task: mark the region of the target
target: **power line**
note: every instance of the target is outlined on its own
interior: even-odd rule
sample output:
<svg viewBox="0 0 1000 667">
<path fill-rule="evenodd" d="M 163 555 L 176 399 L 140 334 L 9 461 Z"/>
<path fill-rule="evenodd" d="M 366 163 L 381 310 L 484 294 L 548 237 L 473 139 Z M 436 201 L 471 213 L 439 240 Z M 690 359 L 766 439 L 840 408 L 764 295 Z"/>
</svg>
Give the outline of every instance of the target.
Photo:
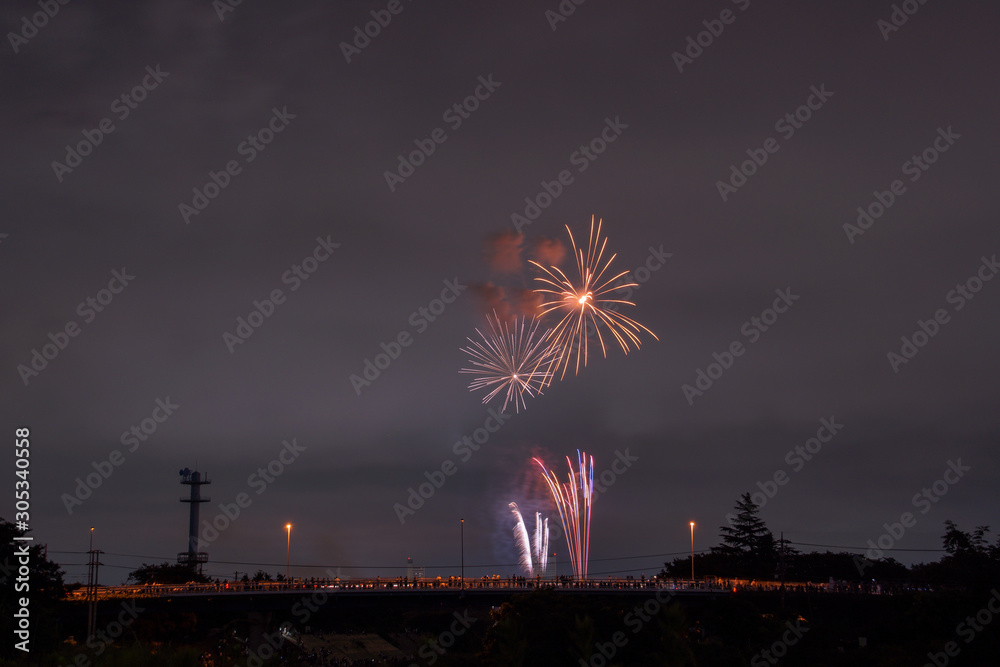
<svg viewBox="0 0 1000 667">
<path fill-rule="evenodd" d="M 325 564 L 295 564 L 298 568 L 361 569 L 396 570 L 403 569 L 407 565 L 347 565 Z M 682 555 L 690 555 L 690 551 L 662 553 L 603 558 L 589 560 L 593 563 L 650 558 L 658 558 Z M 210 563 L 217 565 L 235 565 L 263 567 L 279 567 L 280 563 L 231 561 L 211 560 Z M 116 556 L 130 558 L 170 561 L 170 557 L 118 553 L 114 552 L 102 552 L 107 556 Z M 474 564 L 469 567 L 486 568 L 520 567 L 520 563 L 487 563 L 485 564 Z M 421 566 L 427 568 L 450 568 L 458 566 L 454 564 L 434 564 Z M 65 553 L 70 554 L 87 552 L 73 552 L 53 551 L 49 553 Z M 699 555 L 708 551 L 703 549 L 695 552 Z M 76 563 L 69 563 L 66 565 L 76 565 Z M 110 566 L 114 567 L 128 567 L 126 566 Z"/>
<path fill-rule="evenodd" d="M 400 571 L 407 565 L 348 565 L 326 564 L 295 564 L 295 568 L 306 569 L 362 570 L 383 570 Z M 616 561 L 684 556 L 691 555 L 690 549 L 679 552 L 671 552 L 590 559 L 590 563 L 608 563 Z M 210 565 L 247 566 L 263 568 L 280 568 L 281 563 L 211 560 Z M 839 549 L 863 552 L 867 551 L 869 547 L 808 543 L 785 540 L 789 545 Z M 102 552 L 104 556 L 113 556 L 146 560 L 172 562 L 174 557 L 108 552 Z M 471 568 L 519 568 L 521 563 L 487 563 L 467 565 Z M 946 552 L 944 548 L 930 549 L 916 549 L 891 548 L 880 550 L 886 552 Z M 631 572 L 642 571 L 649 568 L 631 568 L 598 572 L 593 574 L 613 574 L 619 572 Z M 428 564 L 421 566 L 430 569 L 442 569 L 457 568 L 458 564 Z M 81 555 L 89 552 L 82 551 L 64 551 L 50 550 L 51 554 Z M 134 566 L 109 564 L 103 566 L 118 569 L 135 569 Z M 88 563 L 69 562 L 60 564 L 67 567 L 79 567 Z M 712 549 L 700 549 L 695 552 L 696 556 L 711 553 Z"/>
<path fill-rule="evenodd" d="M 832 545 L 805 543 L 796 542 L 789 540 L 785 540 L 788 544 L 817 547 L 845 549 L 849 550 L 868 551 L 872 547 L 861 547 L 837 545 Z M 947 550 L 942 548 L 932 549 L 914 549 L 892 548 L 883 549 L 878 547 L 883 552 L 893 551 L 914 552 L 943 552 Z"/>
</svg>

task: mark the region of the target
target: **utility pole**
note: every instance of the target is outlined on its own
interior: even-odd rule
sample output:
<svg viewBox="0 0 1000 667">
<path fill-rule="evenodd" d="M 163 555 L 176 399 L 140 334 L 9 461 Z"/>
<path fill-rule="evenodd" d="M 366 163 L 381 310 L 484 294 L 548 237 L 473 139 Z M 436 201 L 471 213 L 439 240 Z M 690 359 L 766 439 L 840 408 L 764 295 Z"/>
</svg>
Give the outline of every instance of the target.
<svg viewBox="0 0 1000 667">
<path fill-rule="evenodd" d="M 88 551 L 89 556 L 88 569 L 87 602 L 88 600 L 88 620 L 87 631 L 88 643 L 95 638 L 96 632 L 97 596 L 99 558 L 100 550 L 93 550 L 93 535 L 94 527 L 90 527 L 90 547 Z"/>
<path fill-rule="evenodd" d="M 780 559 L 780 568 L 781 584 L 780 588 L 781 592 L 781 604 L 783 610 L 785 607 L 785 571 L 786 567 L 785 562 L 785 555 L 786 547 L 782 530 L 780 541 L 781 550 Z"/>
</svg>

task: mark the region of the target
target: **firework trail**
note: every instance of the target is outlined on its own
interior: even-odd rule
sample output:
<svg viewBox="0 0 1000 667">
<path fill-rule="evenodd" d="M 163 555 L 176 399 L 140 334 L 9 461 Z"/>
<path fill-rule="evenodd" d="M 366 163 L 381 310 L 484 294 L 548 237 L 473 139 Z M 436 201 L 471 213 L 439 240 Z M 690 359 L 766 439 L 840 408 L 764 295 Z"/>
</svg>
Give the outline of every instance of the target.
<svg viewBox="0 0 1000 667">
<path fill-rule="evenodd" d="M 516 523 L 513 530 L 516 544 L 520 554 L 520 563 L 530 579 L 534 574 L 532 563 L 532 553 L 526 528 L 522 516 L 519 511 L 516 503 L 512 502 L 508 506 L 516 518 Z"/>
<path fill-rule="evenodd" d="M 537 458 L 533 459 L 539 466 L 559 512 L 575 577 L 579 579 L 586 579 L 589 557 L 589 546 L 593 493 L 594 463 L 593 458 L 577 450 L 578 464 L 576 472 L 569 457 L 565 457 L 569 468 L 568 483 L 560 484 L 554 471 L 547 470 L 543 462 Z"/>
<path fill-rule="evenodd" d="M 487 316 L 490 332 L 489 337 L 478 329 L 482 342 L 470 340 L 471 346 L 460 350 L 473 357 L 470 361 L 475 368 L 464 368 L 459 372 L 478 375 L 469 385 L 469 390 L 492 389 L 483 399 L 484 405 L 506 389 L 502 412 L 506 409 L 507 403 L 513 401 L 516 411 L 526 406 L 524 394 L 534 398 L 550 382 L 553 374 L 551 368 L 558 358 L 558 348 L 546 342 L 548 331 L 536 338 L 539 322 L 532 317 L 530 326 L 522 316 L 519 323 L 515 317 L 512 331 L 494 311 L 492 320 Z"/>
<path fill-rule="evenodd" d="M 603 322 L 627 355 L 633 343 L 638 350 L 640 346 L 639 332 L 644 331 L 658 339 L 652 331 L 632 319 L 613 310 L 618 304 L 634 306 L 633 302 L 608 297 L 617 290 L 632 287 L 638 287 L 637 283 L 613 284 L 629 272 L 622 272 L 611 277 L 604 277 L 615 258 L 614 254 L 602 265 L 607 238 L 601 239 L 601 220 L 597 222 L 596 234 L 592 217 L 590 236 L 586 250 L 577 247 L 571 229 L 567 227 L 579 275 L 579 284 L 575 284 L 556 266 L 547 268 L 533 259 L 530 263 L 542 270 L 545 275 L 534 278 L 544 286 L 536 288 L 536 292 L 552 299 L 542 304 L 540 317 L 557 310 L 564 316 L 546 337 L 557 350 L 558 357 L 552 369 L 552 378 L 562 369 L 561 378 L 565 376 L 575 346 L 576 350 L 575 373 L 579 372 L 581 359 L 586 367 L 588 352 L 587 328 L 590 323 L 596 332 L 603 353 L 606 357 L 606 349 L 599 325 Z"/>
<path fill-rule="evenodd" d="M 516 522 L 513 531 L 520 558 L 520 564 L 530 578 L 537 574 L 544 576 L 547 569 L 547 554 L 549 546 L 549 537 L 548 518 L 543 520 L 540 512 L 535 513 L 536 523 L 533 538 L 529 543 L 529 535 L 522 516 L 516 503 L 512 502 L 507 505 L 516 518 Z"/>
<path fill-rule="evenodd" d="M 548 518 L 544 519 L 544 525 L 540 512 L 536 512 L 536 517 L 535 531 L 533 545 L 535 566 L 542 576 L 546 575 L 549 544 L 549 535 Z"/>
</svg>

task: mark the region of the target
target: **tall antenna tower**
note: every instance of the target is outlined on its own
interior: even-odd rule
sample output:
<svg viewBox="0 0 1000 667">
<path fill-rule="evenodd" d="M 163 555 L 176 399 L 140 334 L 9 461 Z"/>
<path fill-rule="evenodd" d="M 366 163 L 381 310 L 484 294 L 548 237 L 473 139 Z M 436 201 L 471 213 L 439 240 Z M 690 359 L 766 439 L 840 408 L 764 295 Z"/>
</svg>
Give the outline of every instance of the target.
<svg viewBox="0 0 1000 667">
<path fill-rule="evenodd" d="M 202 570 L 202 566 L 208 559 L 208 552 L 198 552 L 198 545 L 199 503 L 210 502 L 211 498 L 201 498 L 200 486 L 212 483 L 208 478 L 202 479 L 201 473 L 186 468 L 179 471 L 181 478 L 181 484 L 190 486 L 190 498 L 180 498 L 181 503 L 190 503 L 189 531 L 188 540 L 188 550 L 178 554 L 178 563 L 190 565 L 193 569 L 196 565 L 200 574 Z"/>
</svg>

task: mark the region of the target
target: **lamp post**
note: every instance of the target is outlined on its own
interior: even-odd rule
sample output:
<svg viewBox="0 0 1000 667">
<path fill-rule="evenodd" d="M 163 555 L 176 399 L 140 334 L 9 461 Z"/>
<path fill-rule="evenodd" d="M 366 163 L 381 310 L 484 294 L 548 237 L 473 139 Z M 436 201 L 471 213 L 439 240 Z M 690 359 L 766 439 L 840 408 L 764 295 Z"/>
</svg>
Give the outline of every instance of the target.
<svg viewBox="0 0 1000 667">
<path fill-rule="evenodd" d="M 289 577 L 290 551 L 290 532 L 292 525 L 291 523 L 287 523 L 285 527 L 287 532 L 287 538 L 286 561 L 286 575 L 285 579 L 287 584 Z"/>
<path fill-rule="evenodd" d="M 465 591 L 464 590 L 464 518 L 460 519 L 461 529 L 461 590 Z"/>
<path fill-rule="evenodd" d="M 695 577 L 694 574 L 694 530 L 695 522 L 691 521 L 690 523 L 691 541 L 691 578 L 693 583 Z"/>
</svg>

